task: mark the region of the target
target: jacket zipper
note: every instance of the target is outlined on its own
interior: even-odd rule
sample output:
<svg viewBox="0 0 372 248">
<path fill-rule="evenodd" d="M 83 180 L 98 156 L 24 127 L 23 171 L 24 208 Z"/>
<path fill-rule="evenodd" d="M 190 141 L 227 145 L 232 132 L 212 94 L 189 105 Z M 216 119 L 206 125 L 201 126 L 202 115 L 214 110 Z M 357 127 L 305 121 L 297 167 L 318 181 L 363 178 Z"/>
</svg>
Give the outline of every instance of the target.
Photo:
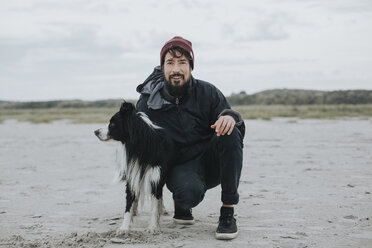
<svg viewBox="0 0 372 248">
<path fill-rule="evenodd" d="M 177 97 L 175 101 L 177 108 L 178 121 L 181 128 L 184 130 L 182 119 L 181 114 L 179 102 L 179 98 Z M 182 136 L 183 136 L 185 141 L 187 140 L 187 137 L 183 131 Z"/>
</svg>

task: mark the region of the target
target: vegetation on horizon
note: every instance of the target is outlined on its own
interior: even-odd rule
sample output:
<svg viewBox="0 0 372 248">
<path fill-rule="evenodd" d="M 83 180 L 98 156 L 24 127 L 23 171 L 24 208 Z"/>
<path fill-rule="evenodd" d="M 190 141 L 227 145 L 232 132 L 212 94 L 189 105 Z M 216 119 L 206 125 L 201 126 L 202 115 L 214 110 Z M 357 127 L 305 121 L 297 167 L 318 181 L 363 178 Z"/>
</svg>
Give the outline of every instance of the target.
<svg viewBox="0 0 372 248">
<path fill-rule="evenodd" d="M 372 90 L 357 90 L 335 91 L 296 90 L 292 89 L 278 89 L 274 90 L 268 90 L 249 95 L 243 91 L 239 93 L 234 93 L 227 97 L 228 101 L 232 106 L 241 105 L 326 105 L 349 104 L 372 104 Z M 0 109 L 47 109 L 54 108 L 58 109 L 79 108 L 111 108 L 119 106 L 124 99 L 108 99 L 106 100 L 89 101 L 77 100 L 66 100 L 44 101 L 31 101 L 27 102 L 7 101 L 0 101 Z M 135 102 L 135 100 L 128 100 L 131 102 Z"/>
<path fill-rule="evenodd" d="M 277 89 L 275 90 L 268 90 L 249 95 L 243 91 L 239 93 L 227 97 L 231 105 L 323 105 L 346 104 L 372 104 L 372 90 L 355 90 L 333 91 L 300 90 L 286 89 Z"/>
<path fill-rule="evenodd" d="M 90 108 L 66 108 L 34 109 L 0 109 L 0 123 L 6 120 L 15 120 L 23 122 L 40 123 L 49 123 L 53 121 L 64 120 L 68 120 L 74 123 L 104 123 L 108 122 L 112 115 L 118 111 L 118 108 Z"/>
<path fill-rule="evenodd" d="M 244 119 L 270 119 L 274 117 L 318 118 L 327 119 L 332 118 L 355 117 L 372 117 L 372 91 L 363 90 L 345 91 L 334 91 L 330 92 L 299 90 L 270 90 L 257 93 L 252 95 L 248 95 L 243 92 L 229 96 L 228 99 L 234 109 L 240 113 Z M 103 123 L 108 122 L 109 118 L 118 110 L 123 100 L 119 99 L 109 99 L 111 100 L 89 101 L 74 100 L 66 101 L 12 102 L 0 101 L 0 123 L 8 119 L 12 119 L 20 121 L 26 121 L 34 123 L 46 123 L 58 120 L 69 120 L 74 123 Z"/>
</svg>

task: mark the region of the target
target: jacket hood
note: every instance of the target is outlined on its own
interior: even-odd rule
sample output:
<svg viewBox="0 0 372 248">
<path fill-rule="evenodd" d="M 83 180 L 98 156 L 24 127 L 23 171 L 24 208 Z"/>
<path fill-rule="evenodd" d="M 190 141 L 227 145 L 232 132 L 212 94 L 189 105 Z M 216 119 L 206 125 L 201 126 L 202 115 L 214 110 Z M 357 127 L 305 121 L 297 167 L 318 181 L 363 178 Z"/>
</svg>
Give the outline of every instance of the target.
<svg viewBox="0 0 372 248">
<path fill-rule="evenodd" d="M 143 83 L 137 86 L 137 92 L 144 95 L 149 95 L 148 102 L 147 100 L 148 107 L 155 110 L 158 109 L 162 108 L 163 105 L 167 104 L 171 104 L 171 103 L 162 98 L 160 91 L 164 86 L 164 75 L 162 71 L 161 70 L 160 66 L 156 66 L 153 71 Z"/>
<path fill-rule="evenodd" d="M 141 94 L 150 94 L 153 90 L 156 85 L 162 82 L 164 83 L 164 75 L 162 71 L 161 70 L 160 66 L 156 66 L 153 71 L 147 78 L 143 83 L 137 86 L 136 91 Z"/>
<path fill-rule="evenodd" d="M 143 95 L 149 95 L 147 103 L 148 107 L 155 110 L 160 109 L 166 105 L 169 105 L 176 102 L 176 97 L 171 96 L 164 85 L 165 85 L 164 75 L 162 71 L 160 66 L 156 66 L 153 71 L 143 83 L 137 86 L 137 92 Z M 191 89 L 194 84 L 194 79 L 191 74 L 188 91 L 187 93 L 190 94 Z"/>
</svg>

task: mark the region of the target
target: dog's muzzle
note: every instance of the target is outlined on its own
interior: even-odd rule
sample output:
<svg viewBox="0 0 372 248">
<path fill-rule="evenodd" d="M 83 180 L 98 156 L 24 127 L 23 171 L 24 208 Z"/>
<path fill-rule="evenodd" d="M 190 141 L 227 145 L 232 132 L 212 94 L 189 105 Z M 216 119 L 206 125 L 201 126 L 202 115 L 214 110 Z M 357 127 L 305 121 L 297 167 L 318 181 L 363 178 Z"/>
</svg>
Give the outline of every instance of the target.
<svg viewBox="0 0 372 248">
<path fill-rule="evenodd" d="M 108 134 L 108 130 L 106 131 L 102 129 L 104 128 L 102 128 L 95 130 L 94 133 L 101 141 L 106 141 L 110 140 L 110 138 Z"/>
</svg>

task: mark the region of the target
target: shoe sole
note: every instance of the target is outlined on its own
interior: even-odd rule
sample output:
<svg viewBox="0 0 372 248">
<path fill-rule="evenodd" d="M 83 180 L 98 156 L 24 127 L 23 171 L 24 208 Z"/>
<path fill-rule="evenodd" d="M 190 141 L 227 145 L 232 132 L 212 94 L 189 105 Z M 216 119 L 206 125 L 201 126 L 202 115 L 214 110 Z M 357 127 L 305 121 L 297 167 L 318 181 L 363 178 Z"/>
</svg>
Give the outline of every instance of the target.
<svg viewBox="0 0 372 248">
<path fill-rule="evenodd" d="M 233 239 L 237 237 L 239 232 L 238 231 L 234 233 L 216 233 L 215 235 L 216 239 L 223 240 L 229 240 Z"/>
<path fill-rule="evenodd" d="M 189 220 L 177 219 L 173 218 L 173 220 L 176 224 L 187 225 L 191 225 L 195 224 L 195 220 Z"/>
</svg>

